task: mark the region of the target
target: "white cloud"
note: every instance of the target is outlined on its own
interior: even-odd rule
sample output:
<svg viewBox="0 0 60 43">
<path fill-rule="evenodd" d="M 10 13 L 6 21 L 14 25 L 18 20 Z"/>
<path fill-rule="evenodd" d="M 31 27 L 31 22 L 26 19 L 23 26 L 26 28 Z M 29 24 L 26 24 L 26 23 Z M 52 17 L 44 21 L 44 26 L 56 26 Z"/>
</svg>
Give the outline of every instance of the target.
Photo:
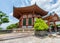
<svg viewBox="0 0 60 43">
<path fill-rule="evenodd" d="M 32 0 L 31 3 L 31 5 L 36 3 L 38 6 L 47 11 L 51 11 L 49 12 L 55 11 L 59 16 L 60 14 L 60 0 L 56 0 L 58 1 L 54 4 L 50 3 L 51 2 L 54 0 Z"/>
<path fill-rule="evenodd" d="M 9 15 L 13 16 L 13 12 L 12 11 Z"/>
</svg>

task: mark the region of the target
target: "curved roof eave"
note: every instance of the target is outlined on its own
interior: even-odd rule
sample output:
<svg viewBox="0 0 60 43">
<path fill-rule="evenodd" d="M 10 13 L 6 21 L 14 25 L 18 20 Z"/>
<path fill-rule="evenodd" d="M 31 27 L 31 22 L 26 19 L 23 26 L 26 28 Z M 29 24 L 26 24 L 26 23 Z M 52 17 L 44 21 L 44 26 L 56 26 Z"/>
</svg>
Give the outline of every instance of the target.
<svg viewBox="0 0 60 43">
<path fill-rule="evenodd" d="M 22 13 L 27 12 L 32 12 L 33 11 L 38 13 L 42 16 L 44 16 L 48 14 L 48 12 L 40 8 L 38 5 L 34 4 L 35 5 L 24 7 L 13 7 L 13 11 L 14 13 L 17 13 L 15 12 L 14 11 L 15 10 L 16 11 L 17 10 Z M 15 14 L 14 14 L 14 15 L 15 15 Z"/>
</svg>

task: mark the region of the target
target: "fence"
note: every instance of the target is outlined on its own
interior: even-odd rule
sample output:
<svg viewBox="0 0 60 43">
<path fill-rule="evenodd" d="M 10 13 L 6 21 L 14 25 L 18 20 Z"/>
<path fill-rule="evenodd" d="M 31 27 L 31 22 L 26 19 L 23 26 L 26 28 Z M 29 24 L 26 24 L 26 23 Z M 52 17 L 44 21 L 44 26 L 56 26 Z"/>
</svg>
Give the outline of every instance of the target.
<svg viewBox="0 0 60 43">
<path fill-rule="evenodd" d="M 29 29 L 31 28 L 23 28 L 25 29 L 21 28 L 17 28 L 19 29 L 13 29 L 13 32 L 25 32 L 30 31 L 34 31 L 34 29 L 33 28 Z"/>
<path fill-rule="evenodd" d="M 14 31 L 12 30 L 0 30 L 0 34 L 5 33 L 10 33 Z"/>
</svg>

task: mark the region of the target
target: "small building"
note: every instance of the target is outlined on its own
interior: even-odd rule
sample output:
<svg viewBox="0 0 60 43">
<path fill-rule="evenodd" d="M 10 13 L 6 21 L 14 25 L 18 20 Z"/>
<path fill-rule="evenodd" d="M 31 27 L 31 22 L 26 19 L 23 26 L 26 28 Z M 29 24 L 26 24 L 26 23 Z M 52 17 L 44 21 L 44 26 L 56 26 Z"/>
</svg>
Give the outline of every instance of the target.
<svg viewBox="0 0 60 43">
<path fill-rule="evenodd" d="M 48 12 L 40 8 L 38 5 L 35 4 L 30 6 L 24 7 L 13 7 L 13 16 L 19 20 L 19 27 L 22 28 L 32 28 L 34 25 L 35 18 L 40 18 L 48 14 Z"/>
<path fill-rule="evenodd" d="M 47 23 L 50 27 L 50 24 L 53 24 L 55 32 L 56 30 L 57 32 L 56 22 L 60 21 L 59 18 L 59 17 L 54 11 L 54 13 L 49 15 L 49 16 L 42 18 L 45 20 L 47 20 Z"/>
</svg>

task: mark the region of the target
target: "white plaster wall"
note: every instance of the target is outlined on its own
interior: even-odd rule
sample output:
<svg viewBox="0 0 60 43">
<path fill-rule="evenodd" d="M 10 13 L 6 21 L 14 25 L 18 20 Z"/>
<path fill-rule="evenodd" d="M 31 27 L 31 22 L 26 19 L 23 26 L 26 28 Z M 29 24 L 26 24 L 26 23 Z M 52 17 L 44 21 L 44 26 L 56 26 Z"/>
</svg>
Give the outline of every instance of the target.
<svg viewBox="0 0 60 43">
<path fill-rule="evenodd" d="M 30 14 L 29 13 L 28 18 L 32 18 L 32 14 Z"/>
<path fill-rule="evenodd" d="M 26 28 L 26 26 L 22 26 L 22 28 Z"/>
<path fill-rule="evenodd" d="M 32 28 L 34 26 L 28 26 L 28 28 Z"/>
<path fill-rule="evenodd" d="M 27 15 L 23 15 L 23 18 L 27 18 Z"/>
</svg>

